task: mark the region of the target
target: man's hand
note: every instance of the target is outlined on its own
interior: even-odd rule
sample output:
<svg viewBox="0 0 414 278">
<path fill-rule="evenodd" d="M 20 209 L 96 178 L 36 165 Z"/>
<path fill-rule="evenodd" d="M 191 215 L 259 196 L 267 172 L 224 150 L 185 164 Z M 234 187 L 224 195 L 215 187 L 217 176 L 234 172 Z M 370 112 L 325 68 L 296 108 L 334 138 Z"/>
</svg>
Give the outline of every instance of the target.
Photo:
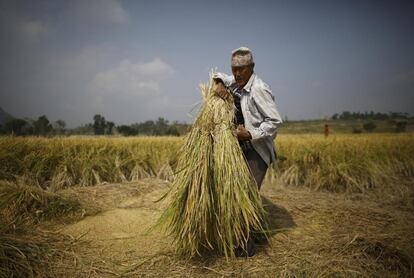
<svg viewBox="0 0 414 278">
<path fill-rule="evenodd" d="M 239 141 L 247 141 L 252 139 L 250 132 L 242 125 L 238 125 L 237 129 L 236 130 L 236 134 Z"/>
<path fill-rule="evenodd" d="M 230 95 L 223 83 L 219 80 L 217 80 L 216 83 L 215 93 L 220 97 L 225 100 L 227 100 Z"/>
</svg>

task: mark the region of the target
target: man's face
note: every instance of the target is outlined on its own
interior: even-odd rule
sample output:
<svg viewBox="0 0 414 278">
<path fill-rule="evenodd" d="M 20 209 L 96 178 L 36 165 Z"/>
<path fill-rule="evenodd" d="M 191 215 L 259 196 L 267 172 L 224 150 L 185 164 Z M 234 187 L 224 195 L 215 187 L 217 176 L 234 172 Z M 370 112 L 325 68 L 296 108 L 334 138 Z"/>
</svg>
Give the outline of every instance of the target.
<svg viewBox="0 0 414 278">
<path fill-rule="evenodd" d="M 232 72 L 236 82 L 239 88 L 243 88 L 247 83 L 253 73 L 253 65 L 250 65 L 246 66 L 232 67 Z"/>
</svg>

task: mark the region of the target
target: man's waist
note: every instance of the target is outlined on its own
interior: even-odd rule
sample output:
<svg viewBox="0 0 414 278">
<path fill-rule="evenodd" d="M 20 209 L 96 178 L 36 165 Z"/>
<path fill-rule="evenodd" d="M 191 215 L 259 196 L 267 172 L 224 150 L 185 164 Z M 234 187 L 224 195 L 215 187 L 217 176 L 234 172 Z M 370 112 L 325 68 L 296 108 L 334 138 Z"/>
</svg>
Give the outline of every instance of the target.
<svg viewBox="0 0 414 278">
<path fill-rule="evenodd" d="M 239 144 L 242 150 L 245 151 L 252 150 L 253 148 L 253 146 L 250 140 L 246 141 L 240 141 L 239 139 Z"/>
</svg>

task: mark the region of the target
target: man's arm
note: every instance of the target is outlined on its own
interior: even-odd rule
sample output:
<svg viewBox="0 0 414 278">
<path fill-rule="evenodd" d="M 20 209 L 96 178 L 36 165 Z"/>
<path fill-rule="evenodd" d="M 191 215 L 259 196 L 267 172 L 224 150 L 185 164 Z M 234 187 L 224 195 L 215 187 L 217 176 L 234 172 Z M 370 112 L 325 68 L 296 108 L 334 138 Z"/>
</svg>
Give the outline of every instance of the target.
<svg viewBox="0 0 414 278">
<path fill-rule="evenodd" d="M 224 85 L 225 87 L 229 87 L 233 82 L 233 77 L 230 75 L 225 74 L 223 73 L 217 72 L 213 74 L 213 80 L 217 81 L 215 82 L 221 81 Z"/>
<path fill-rule="evenodd" d="M 227 99 L 229 96 L 228 87 L 231 85 L 232 81 L 232 76 L 227 75 L 223 73 L 214 73 L 213 78 L 213 79 L 216 83 L 216 87 L 215 91 L 218 96 L 224 99 Z"/>
<path fill-rule="evenodd" d="M 253 140 L 269 136 L 273 138 L 276 136 L 277 130 L 282 122 L 282 120 L 277 110 L 276 104 L 273 97 L 272 93 L 269 87 L 265 83 L 253 96 L 253 100 L 258 110 L 262 115 L 264 119 L 258 128 L 256 128 L 249 130 Z"/>
</svg>

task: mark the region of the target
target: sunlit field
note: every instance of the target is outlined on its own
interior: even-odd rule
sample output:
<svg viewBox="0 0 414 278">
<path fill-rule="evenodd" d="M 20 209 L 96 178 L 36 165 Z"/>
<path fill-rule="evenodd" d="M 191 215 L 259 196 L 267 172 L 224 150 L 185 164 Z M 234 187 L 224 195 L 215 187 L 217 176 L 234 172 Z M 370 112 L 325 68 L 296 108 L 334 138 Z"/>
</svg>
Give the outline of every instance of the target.
<svg viewBox="0 0 414 278">
<path fill-rule="evenodd" d="M 268 244 L 259 248 L 256 255 L 249 259 L 205 258 L 191 262 L 174 255 L 168 236 L 157 231 L 152 236 L 145 233 L 163 209 L 163 204 L 153 202 L 167 191 L 176 171 L 176 159 L 183 141 L 183 137 L 0 137 L 0 207 L 1 211 L 0 256 L 0 277 L 9 277 L 12 272 L 22 276 L 116 277 L 155 276 L 167 270 L 173 276 L 226 276 L 274 274 L 278 276 L 413 276 L 413 241 L 414 171 L 414 134 L 377 134 L 301 135 L 279 135 L 276 141 L 278 160 L 268 171 L 261 193 L 276 230 Z M 92 255 L 101 249 L 97 259 Z"/>
<path fill-rule="evenodd" d="M 45 138 L 39 137 L 18 138 L 4 137 L 0 139 L 0 179 L 10 181 L 22 180 L 29 185 L 35 185 L 51 192 L 70 186 L 87 186 L 109 182 L 135 181 L 147 177 L 154 177 L 171 180 L 175 169 L 175 162 L 183 139 L 174 137 L 136 137 L 132 138 L 94 137 Z M 280 135 L 276 141 L 279 160 L 268 172 L 269 183 L 277 180 L 286 185 L 306 186 L 316 190 L 326 190 L 334 192 L 346 192 L 387 191 L 399 190 L 411 181 L 414 175 L 414 136 L 410 134 L 359 134 L 355 135 L 332 135 L 326 138 L 322 135 Z"/>
</svg>

